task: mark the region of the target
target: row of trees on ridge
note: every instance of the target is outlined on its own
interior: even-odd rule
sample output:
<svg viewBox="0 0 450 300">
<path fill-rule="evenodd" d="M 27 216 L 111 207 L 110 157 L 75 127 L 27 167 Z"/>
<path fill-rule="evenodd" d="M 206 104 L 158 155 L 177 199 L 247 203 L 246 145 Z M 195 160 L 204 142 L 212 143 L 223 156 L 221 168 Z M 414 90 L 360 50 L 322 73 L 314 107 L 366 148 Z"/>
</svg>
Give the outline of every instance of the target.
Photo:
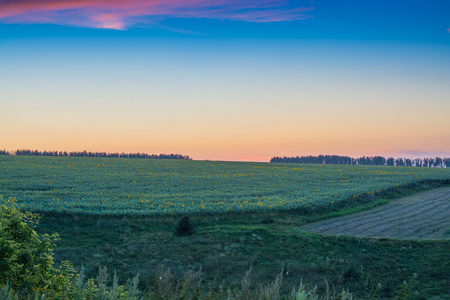
<svg viewBox="0 0 450 300">
<path fill-rule="evenodd" d="M 269 162 L 292 163 L 315 164 L 330 164 L 353 165 L 370 165 L 393 166 L 427 167 L 450 167 L 450 158 L 443 158 L 439 157 L 431 158 L 418 158 L 414 159 L 404 158 L 396 158 L 390 157 L 386 158 L 381 156 L 365 156 L 357 158 L 353 158 L 348 156 L 330 155 L 320 155 L 318 156 L 307 156 L 285 157 L 272 157 Z"/>
<path fill-rule="evenodd" d="M 42 151 L 36 150 L 23 149 L 19 150 L 13 151 L 0 150 L 0 155 L 11 155 L 34 156 L 54 156 L 65 157 L 69 156 L 76 157 L 103 157 L 126 158 L 136 158 L 159 159 L 183 159 L 190 160 L 190 157 L 186 155 L 176 154 L 158 154 L 136 153 L 112 153 L 100 152 L 74 151 L 70 152 L 54 151 Z"/>
</svg>

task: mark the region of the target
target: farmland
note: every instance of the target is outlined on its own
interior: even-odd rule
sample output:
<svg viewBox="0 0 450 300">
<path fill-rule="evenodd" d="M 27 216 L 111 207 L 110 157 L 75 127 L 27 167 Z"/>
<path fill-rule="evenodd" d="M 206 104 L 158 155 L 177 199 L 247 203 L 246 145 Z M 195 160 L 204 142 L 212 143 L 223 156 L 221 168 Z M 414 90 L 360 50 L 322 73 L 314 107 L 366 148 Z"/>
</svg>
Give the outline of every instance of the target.
<svg viewBox="0 0 450 300">
<path fill-rule="evenodd" d="M 51 213 L 70 213 L 90 215 L 169 215 L 190 214 L 195 215 L 229 213 L 296 211 L 305 213 L 331 211 L 347 206 L 352 206 L 353 202 L 373 200 L 376 196 L 381 196 L 388 189 L 430 180 L 448 180 L 450 176 L 450 169 L 371 166 L 308 165 L 295 164 L 219 162 L 203 161 L 187 161 L 99 158 L 1 156 L 0 161 L 0 194 L 7 198 L 12 197 L 16 198 L 23 209 Z"/>
<path fill-rule="evenodd" d="M 450 179 L 450 169 L 371 166 L 308 165 L 296 164 L 183 161 L 107 158 L 0 156 L 0 196 L 16 198 L 21 209 L 41 212 L 42 218 L 37 230 L 41 233 L 59 233 L 61 238 L 55 250 L 55 261 L 69 260 L 78 271 L 84 265 L 88 278 L 94 278 L 102 265 L 117 272 L 122 283 L 139 273 L 143 282 L 152 283 L 160 267 L 171 270 L 179 275 L 191 270 L 202 270 L 204 283 L 211 284 L 223 280 L 232 288 L 240 286 L 244 274 L 251 268 L 252 288 L 269 281 L 283 268 L 286 272 L 281 291 L 286 294 L 302 280 L 311 286 L 317 285 L 320 291 L 326 291 L 325 279 L 336 290 L 348 289 L 365 300 L 378 283 L 382 284 L 381 298 L 392 299 L 403 282 L 418 272 L 418 282 L 413 290 L 418 299 L 447 294 L 449 240 L 383 240 L 346 236 L 326 236 L 305 232 L 301 229 L 306 223 L 352 212 L 365 210 L 390 201 L 386 198 L 441 186 Z M 190 214 L 196 231 L 192 236 L 180 237 L 174 236 L 174 226 L 182 214 Z"/>
<path fill-rule="evenodd" d="M 450 238 L 450 187 L 423 192 L 394 200 L 387 204 L 376 208 L 345 216 L 308 224 L 301 229 L 317 233 L 338 235 L 342 234 L 363 237 L 391 238 L 402 239 L 446 239 Z"/>
</svg>

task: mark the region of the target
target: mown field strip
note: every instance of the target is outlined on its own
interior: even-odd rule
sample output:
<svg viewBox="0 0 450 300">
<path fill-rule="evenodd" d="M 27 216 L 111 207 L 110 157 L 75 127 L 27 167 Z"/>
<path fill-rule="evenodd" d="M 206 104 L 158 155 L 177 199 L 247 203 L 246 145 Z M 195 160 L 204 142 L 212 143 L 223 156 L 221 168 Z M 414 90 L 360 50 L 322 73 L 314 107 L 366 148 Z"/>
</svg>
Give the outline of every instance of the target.
<svg viewBox="0 0 450 300">
<path fill-rule="evenodd" d="M 350 215 L 312 223 L 302 226 L 302 230 L 318 233 L 332 235 L 345 235 L 365 237 L 390 238 L 403 239 L 448 239 L 450 236 L 445 234 L 450 230 L 450 187 L 444 187 L 395 200 L 393 200 L 389 203 L 370 210 L 357 213 Z"/>
</svg>

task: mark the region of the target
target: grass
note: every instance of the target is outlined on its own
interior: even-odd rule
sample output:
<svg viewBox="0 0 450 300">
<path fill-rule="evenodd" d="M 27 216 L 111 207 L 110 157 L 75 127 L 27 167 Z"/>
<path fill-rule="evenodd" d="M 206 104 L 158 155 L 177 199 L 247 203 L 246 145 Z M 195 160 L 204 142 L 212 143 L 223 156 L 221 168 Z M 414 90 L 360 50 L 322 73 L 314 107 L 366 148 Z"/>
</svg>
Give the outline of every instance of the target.
<svg viewBox="0 0 450 300">
<path fill-rule="evenodd" d="M 439 295 L 444 299 L 449 299 L 448 279 L 450 275 L 450 241 L 410 241 L 324 236 L 302 232 L 297 228 L 306 222 L 352 213 L 385 203 L 388 199 L 380 199 L 373 202 L 331 213 L 307 215 L 280 213 L 255 213 L 244 215 L 225 215 L 195 216 L 191 218 L 194 224 L 195 234 L 191 236 L 177 237 L 174 233 L 179 217 L 127 217 L 71 215 L 61 216 L 44 216 L 38 228 L 40 232 L 59 232 L 62 239 L 55 252 L 57 260 L 69 260 L 78 268 L 85 267 L 88 277 L 95 277 L 101 265 L 112 271 L 116 270 L 122 283 L 139 272 L 142 284 L 152 284 L 158 268 L 170 268 L 174 275 L 180 277 L 190 270 L 202 270 L 203 280 L 208 283 L 225 281 L 230 287 L 239 287 L 246 272 L 251 268 L 252 288 L 270 281 L 284 268 L 282 293 L 287 293 L 302 280 L 310 286 L 318 285 L 319 290 L 326 290 L 325 280 L 338 291 L 348 289 L 357 296 L 364 298 L 378 283 L 382 284 L 380 296 L 388 299 L 394 297 L 403 281 L 408 280 L 414 273 L 418 274 L 417 281 L 412 290 L 415 299 L 427 299 Z M 392 198 L 411 193 L 407 188 L 399 188 L 384 197 Z M 415 191 L 435 187 L 437 182 L 415 186 Z"/>
</svg>

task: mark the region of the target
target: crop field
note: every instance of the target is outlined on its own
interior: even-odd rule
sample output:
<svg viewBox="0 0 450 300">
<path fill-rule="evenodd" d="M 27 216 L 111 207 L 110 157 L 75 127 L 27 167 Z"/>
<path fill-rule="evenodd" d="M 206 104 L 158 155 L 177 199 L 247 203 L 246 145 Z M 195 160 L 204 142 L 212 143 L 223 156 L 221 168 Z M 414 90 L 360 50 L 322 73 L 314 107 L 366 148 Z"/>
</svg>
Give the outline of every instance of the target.
<svg viewBox="0 0 450 300">
<path fill-rule="evenodd" d="M 0 158 L 0 193 L 4 198 L 15 197 L 23 209 L 35 211 L 76 213 L 96 215 L 164 215 L 189 213 L 196 214 L 259 211 L 284 211 L 297 210 L 305 212 L 331 210 L 339 207 L 357 197 L 375 195 L 388 188 L 426 180 L 445 180 L 450 178 L 450 169 L 434 168 L 383 167 L 359 166 L 282 164 L 168 160 L 56 157 L 4 156 Z"/>
<path fill-rule="evenodd" d="M 345 216 L 321 221 L 308 224 L 302 227 L 303 230 L 323 234 L 339 235 L 343 234 L 361 237 L 391 238 L 402 239 L 450 239 L 450 187 L 444 187 L 394 200 L 387 204 L 376 208 Z"/>
</svg>

